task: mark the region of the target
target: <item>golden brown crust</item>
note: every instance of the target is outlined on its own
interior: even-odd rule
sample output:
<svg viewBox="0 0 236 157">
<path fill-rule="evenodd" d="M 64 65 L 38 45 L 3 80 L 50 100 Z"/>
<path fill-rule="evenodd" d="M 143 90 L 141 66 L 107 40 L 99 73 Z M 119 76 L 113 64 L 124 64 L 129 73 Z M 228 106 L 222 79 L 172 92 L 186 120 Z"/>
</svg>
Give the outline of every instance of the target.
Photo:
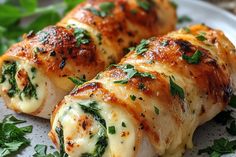
<svg viewBox="0 0 236 157">
<path fill-rule="evenodd" d="M 7 55 L 11 55 L 17 57 L 33 62 L 37 66 L 44 70 L 45 73 L 48 74 L 52 73 L 57 75 L 57 77 L 63 77 L 76 75 L 79 69 L 71 69 L 66 65 L 74 66 L 75 68 L 79 65 L 83 65 L 89 67 L 91 66 L 96 67 L 101 67 L 100 70 L 104 68 L 104 62 L 100 61 L 101 60 L 97 57 L 97 53 L 96 45 L 92 42 L 86 45 L 77 46 L 76 40 L 73 34 L 73 29 L 60 27 L 61 26 L 50 26 L 37 33 L 37 34 L 28 38 L 21 42 L 14 45 L 7 51 Z"/>
<path fill-rule="evenodd" d="M 75 76 L 80 77 L 84 76 L 88 79 L 92 79 L 96 74 L 110 64 L 117 62 L 123 57 L 126 52 L 127 48 L 139 42 L 142 38 L 146 38 L 155 35 L 161 35 L 175 29 L 176 17 L 175 9 L 171 6 L 167 0 L 163 1 L 155 0 L 152 7 L 147 11 L 139 7 L 135 0 L 89 0 L 83 3 L 82 3 L 70 12 L 55 26 L 51 26 L 44 29 L 36 34 L 32 33 L 24 36 L 25 38 L 23 41 L 12 46 L 1 59 L 2 61 L 17 58 L 25 59 L 31 62 L 52 79 L 58 87 L 64 89 L 61 82 L 66 82 L 70 87 L 72 86 L 67 77 L 70 76 Z M 82 28 L 88 31 L 90 42 L 85 44 L 78 45 L 74 29 L 66 27 L 72 25 L 76 28 Z M 100 5 L 105 2 L 111 2 L 114 6 L 107 15 L 102 17 L 87 8 L 100 10 Z M 164 18 L 168 16 L 168 21 Z M 166 9 L 166 12 L 161 11 Z M 66 88 L 67 90 L 72 88 Z"/>
<path fill-rule="evenodd" d="M 170 148 L 172 152 L 179 147 L 184 150 L 184 145 L 188 143 L 196 127 L 212 118 L 223 109 L 228 103 L 234 89 L 232 81 L 232 77 L 234 74 L 234 63 L 229 62 L 235 59 L 235 53 L 231 52 L 236 49 L 225 36 L 220 31 L 211 29 L 202 25 L 197 25 L 189 28 L 189 33 L 182 30 L 174 32 L 160 38 L 153 38 L 149 39 L 147 50 L 139 55 L 135 50 L 125 56 L 119 64 L 111 67 L 94 79 L 75 89 L 68 97 L 74 100 L 83 100 L 91 99 L 111 105 L 115 105 L 120 106 L 127 111 L 140 124 L 139 129 L 146 134 L 158 153 L 162 154 Z M 128 78 L 127 74 L 121 67 L 130 63 L 140 73 L 149 73 L 154 77 L 142 77 L 138 75 L 128 79 L 127 83 L 118 83 L 114 81 L 123 80 Z M 198 50 L 202 53 L 197 63 L 191 63 L 182 55 L 193 56 Z M 171 79 L 181 88 L 184 95 L 183 97 L 179 94 L 173 94 L 172 91 Z M 61 103 L 53 114 L 52 123 L 58 111 L 61 106 L 66 104 Z M 201 32 L 205 36 L 204 41 L 198 39 L 197 36 Z M 153 106 L 159 107 L 161 113 L 155 113 Z M 130 95 L 135 95 L 135 101 L 130 101 Z M 181 139 L 180 143 L 174 144 L 176 139 Z M 165 124 L 168 119 L 168 126 Z M 222 46 L 223 43 L 228 46 Z M 142 88 L 139 87 L 142 83 Z"/>
</svg>

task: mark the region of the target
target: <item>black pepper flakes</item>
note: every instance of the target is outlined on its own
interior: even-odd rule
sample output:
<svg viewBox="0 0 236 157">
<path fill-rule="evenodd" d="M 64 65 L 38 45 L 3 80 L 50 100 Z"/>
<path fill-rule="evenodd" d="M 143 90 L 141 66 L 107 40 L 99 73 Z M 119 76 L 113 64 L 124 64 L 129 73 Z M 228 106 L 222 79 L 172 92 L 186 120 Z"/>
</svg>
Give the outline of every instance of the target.
<svg viewBox="0 0 236 157">
<path fill-rule="evenodd" d="M 56 56 L 56 52 L 54 50 L 50 52 L 50 56 Z"/>
<path fill-rule="evenodd" d="M 65 67 L 66 63 L 66 58 L 63 58 L 60 64 L 59 63 L 59 68 L 62 69 Z"/>
</svg>

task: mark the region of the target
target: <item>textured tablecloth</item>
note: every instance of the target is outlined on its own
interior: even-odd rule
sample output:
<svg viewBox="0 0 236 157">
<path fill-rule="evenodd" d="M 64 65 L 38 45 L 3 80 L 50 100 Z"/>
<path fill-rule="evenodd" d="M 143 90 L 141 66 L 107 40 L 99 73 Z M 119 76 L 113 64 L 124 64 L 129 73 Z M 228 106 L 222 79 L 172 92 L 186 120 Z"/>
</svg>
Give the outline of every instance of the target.
<svg viewBox="0 0 236 157">
<path fill-rule="evenodd" d="M 235 14 L 236 16 L 236 0 L 206 0 L 210 2 L 210 3 L 214 3 L 213 4 L 225 9 Z"/>
</svg>

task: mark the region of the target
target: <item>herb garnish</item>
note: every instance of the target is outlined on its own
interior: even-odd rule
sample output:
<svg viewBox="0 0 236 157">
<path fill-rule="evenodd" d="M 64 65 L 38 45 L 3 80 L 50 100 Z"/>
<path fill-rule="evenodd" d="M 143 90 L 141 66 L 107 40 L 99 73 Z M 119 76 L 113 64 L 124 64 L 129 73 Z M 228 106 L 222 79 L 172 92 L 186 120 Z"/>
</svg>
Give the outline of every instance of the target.
<svg viewBox="0 0 236 157">
<path fill-rule="evenodd" d="M 159 110 L 156 106 L 154 106 L 154 110 L 157 115 L 159 115 L 160 111 Z"/>
<path fill-rule="evenodd" d="M 25 123 L 26 121 L 21 120 L 17 119 L 13 116 L 11 115 L 9 115 L 5 117 L 1 123 L 0 121 L 0 156 L 2 157 L 7 156 L 31 144 L 29 140 L 25 138 L 25 135 L 32 132 L 32 126 L 20 127 L 15 126 L 18 124 Z"/>
<path fill-rule="evenodd" d="M 100 33 L 99 32 L 96 36 L 98 40 L 98 44 L 101 45 L 102 43 L 102 34 Z"/>
<path fill-rule="evenodd" d="M 182 58 L 188 62 L 190 64 L 196 64 L 200 63 L 202 55 L 202 52 L 198 50 L 196 50 L 194 54 L 192 56 L 188 56 L 185 54 L 182 55 Z"/>
<path fill-rule="evenodd" d="M 183 29 L 186 33 L 190 33 L 192 31 L 188 28 L 190 27 L 183 27 Z"/>
<path fill-rule="evenodd" d="M 87 44 L 90 43 L 91 39 L 88 31 L 82 28 L 75 27 L 75 25 L 69 25 L 68 28 L 73 28 L 74 30 L 74 35 L 76 39 L 77 43 L 78 48 L 79 47 L 83 44 Z"/>
<path fill-rule="evenodd" d="M 146 89 L 146 87 L 144 83 L 142 82 L 141 81 L 138 85 L 138 89 L 142 90 L 142 91 Z"/>
<path fill-rule="evenodd" d="M 99 112 L 101 110 L 96 106 L 98 105 L 96 101 L 92 101 L 94 102 L 90 102 L 90 103 L 85 105 L 81 104 L 79 104 L 79 105 L 84 112 L 87 113 L 91 114 L 95 119 L 96 120 L 99 122 L 106 128 L 106 123 L 105 121 Z"/>
<path fill-rule="evenodd" d="M 161 42 L 161 46 L 165 46 L 164 47 L 169 45 L 169 41 L 167 40 L 165 40 Z"/>
<path fill-rule="evenodd" d="M 150 42 L 149 40 L 142 39 L 144 40 L 141 40 L 140 44 L 135 48 L 136 53 L 139 55 L 147 51 L 148 50 L 148 46 Z"/>
<path fill-rule="evenodd" d="M 184 92 L 184 91 L 180 86 L 176 84 L 173 80 L 174 77 L 172 76 L 173 77 L 169 77 L 170 85 L 170 89 L 172 97 L 173 96 L 177 96 L 175 95 L 179 96 L 179 99 L 180 97 L 183 101 L 185 97 Z"/>
<path fill-rule="evenodd" d="M 112 65 L 118 68 L 123 70 L 127 75 L 127 79 L 116 81 L 114 81 L 114 83 L 127 84 L 129 79 L 130 79 L 137 76 L 137 77 L 141 77 L 155 79 L 155 76 L 147 72 L 139 72 L 135 69 L 133 65 L 129 64 L 126 64 L 122 65 Z"/>
<path fill-rule="evenodd" d="M 31 70 L 32 74 L 32 78 L 33 80 L 36 76 L 36 73 L 37 71 L 35 67 L 32 67 Z"/>
<path fill-rule="evenodd" d="M 60 157 L 68 157 L 68 155 L 65 151 L 64 140 L 64 136 L 63 129 L 61 125 L 61 123 L 59 127 L 58 125 L 55 129 L 56 132 L 59 139 L 60 151 Z"/>
<path fill-rule="evenodd" d="M 35 153 L 34 155 L 33 153 L 33 157 L 66 157 L 62 155 L 57 151 L 56 151 L 52 153 L 47 154 L 47 146 L 46 145 L 38 144 L 34 147 Z"/>
<path fill-rule="evenodd" d="M 214 141 L 213 145 L 208 147 L 204 149 L 199 150 L 198 154 L 200 155 L 204 153 L 206 153 L 210 155 L 212 157 L 220 157 L 222 155 L 227 154 L 234 153 L 234 152 L 236 149 L 236 140 L 230 141 L 229 140 L 224 138 L 222 138 L 218 139 L 214 140 Z"/>
<path fill-rule="evenodd" d="M 108 128 L 108 132 L 111 134 L 115 134 L 116 132 L 115 126 L 109 126 Z"/>
<path fill-rule="evenodd" d="M 11 87 L 10 88 L 7 92 L 8 96 L 11 97 L 15 96 L 19 91 L 19 89 L 17 85 L 15 77 L 17 70 L 17 66 L 16 62 L 5 62 L 3 66 L 2 71 L 1 81 L 0 83 L 4 83 L 5 82 L 7 77 L 6 76 L 10 77 L 9 78 L 8 81 Z"/>
<path fill-rule="evenodd" d="M 152 6 L 151 2 L 148 0 L 136 0 L 137 3 L 139 7 L 143 9 L 145 11 L 149 11 Z"/>
<path fill-rule="evenodd" d="M 99 5 L 99 10 L 95 8 L 91 7 L 89 8 L 87 8 L 85 9 L 91 12 L 95 15 L 102 17 L 105 17 L 109 15 L 115 7 L 115 4 L 112 2 L 104 2 Z"/>
<path fill-rule="evenodd" d="M 126 123 L 124 122 L 122 122 L 122 127 L 126 127 Z"/>
<path fill-rule="evenodd" d="M 130 99 L 134 101 L 136 100 L 136 96 L 134 95 L 130 95 Z"/>
<path fill-rule="evenodd" d="M 94 102 L 90 102 L 87 104 L 83 104 L 79 103 L 79 105 L 84 112 L 90 114 L 94 119 L 100 123 L 101 127 L 98 134 L 98 140 L 96 144 L 95 145 L 95 150 L 91 153 L 84 153 L 80 156 L 83 157 L 102 157 L 102 156 L 105 152 L 106 148 L 108 145 L 108 140 L 106 128 L 106 122 L 103 118 L 99 112 L 101 110 L 96 106 L 98 105 L 97 102 L 93 101 Z"/>
<path fill-rule="evenodd" d="M 20 93 L 19 96 L 22 101 L 22 94 L 29 99 L 31 99 L 33 97 L 37 100 L 38 100 L 36 86 L 32 84 L 32 83 L 29 77 L 27 78 L 28 82 L 27 84 Z"/>
<path fill-rule="evenodd" d="M 192 22 L 192 20 L 189 16 L 185 15 L 181 15 L 183 16 L 178 17 L 178 23 L 181 24 L 187 22 Z"/>
<path fill-rule="evenodd" d="M 68 79 L 72 81 L 76 86 L 79 86 L 86 82 L 87 81 L 83 78 L 72 77 L 68 77 Z"/>
<path fill-rule="evenodd" d="M 203 35 L 205 34 L 200 34 L 195 37 L 200 41 L 204 41 L 208 39 Z"/>
</svg>

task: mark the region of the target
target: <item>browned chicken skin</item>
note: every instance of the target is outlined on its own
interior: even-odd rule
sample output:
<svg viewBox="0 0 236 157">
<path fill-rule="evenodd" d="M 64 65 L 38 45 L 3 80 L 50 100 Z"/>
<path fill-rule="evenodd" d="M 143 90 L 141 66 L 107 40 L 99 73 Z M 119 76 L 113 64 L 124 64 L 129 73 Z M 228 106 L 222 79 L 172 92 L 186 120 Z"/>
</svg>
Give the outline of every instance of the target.
<svg viewBox="0 0 236 157">
<path fill-rule="evenodd" d="M 141 39 L 157 35 L 162 35 L 174 29 L 176 22 L 176 14 L 174 9 L 168 0 L 144 0 L 148 4 L 145 8 L 137 0 L 88 0 L 75 8 L 55 26 L 50 26 L 35 34 L 33 33 L 26 35 L 23 41 L 14 45 L 1 57 L 0 61 L 2 76 L 9 75 L 3 70 L 9 67 L 14 67 L 16 71 L 11 74 L 17 76 L 20 69 L 24 69 L 28 75 L 24 80 L 30 80 L 26 86 L 19 87 L 23 80 L 19 78 L 9 77 L 13 80 L 10 84 L 8 77 L 0 85 L 1 93 L 8 107 L 16 111 L 43 117 L 48 119 L 55 103 L 62 99 L 67 93 L 73 89 L 74 85 L 67 77 L 73 77 L 87 79 L 91 79 L 99 72 L 112 63 L 116 63 L 127 53 L 127 49 L 141 40 Z M 32 75 L 37 75 L 32 79 L 27 79 Z M 32 68 L 35 73 L 31 74 Z"/>
<path fill-rule="evenodd" d="M 217 114 L 224 109 L 228 103 L 231 96 L 235 91 L 236 73 L 235 61 L 236 57 L 236 51 L 233 45 L 224 35 L 221 31 L 215 30 L 203 25 L 195 25 L 169 34 L 165 36 L 157 38 L 156 37 L 144 40 L 126 56 L 121 61 L 118 65 L 113 65 L 94 79 L 75 89 L 57 106 L 53 113 L 51 121 L 52 129 L 49 135 L 54 143 L 58 145 L 64 144 L 66 153 L 72 157 L 81 156 L 95 152 L 100 152 L 96 149 L 102 136 L 97 136 L 105 129 L 103 138 L 107 140 L 107 145 L 101 157 L 141 157 L 145 156 L 150 157 L 156 156 L 173 157 L 179 157 L 183 155 L 185 148 L 192 148 L 192 136 L 196 128 L 200 125 L 211 119 Z M 89 125 L 83 129 L 81 129 L 83 122 L 88 123 L 81 117 L 89 116 Z M 63 133 L 63 141 L 57 141 L 61 136 L 56 133 L 57 129 L 61 129 Z M 73 146 L 67 145 L 73 142 Z"/>
</svg>

